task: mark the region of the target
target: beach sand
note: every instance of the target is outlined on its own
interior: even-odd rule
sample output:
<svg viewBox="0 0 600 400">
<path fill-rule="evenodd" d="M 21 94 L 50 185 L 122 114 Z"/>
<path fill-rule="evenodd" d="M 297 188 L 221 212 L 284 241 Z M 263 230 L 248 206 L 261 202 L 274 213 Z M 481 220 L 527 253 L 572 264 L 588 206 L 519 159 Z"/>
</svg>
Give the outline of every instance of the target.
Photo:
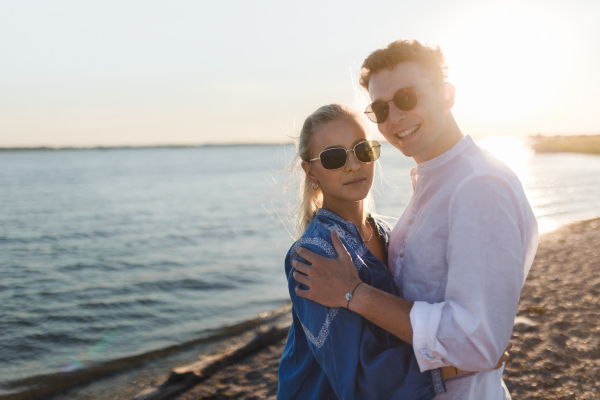
<svg viewBox="0 0 600 400">
<path fill-rule="evenodd" d="M 512 358 L 506 366 L 504 379 L 514 399 L 600 399 L 600 218 L 565 226 L 554 232 L 542 236 L 535 260 L 522 291 L 517 320 L 524 322 L 516 324 L 514 331 Z"/>
<path fill-rule="evenodd" d="M 511 359 L 505 368 L 504 379 L 513 399 L 600 399 L 600 218 L 566 226 L 541 237 L 536 258 L 523 289 L 513 339 L 514 347 L 511 353 Z M 278 363 L 284 344 L 277 343 L 238 364 L 224 370 L 180 396 L 179 400 L 216 399 L 276 399 Z"/>
</svg>

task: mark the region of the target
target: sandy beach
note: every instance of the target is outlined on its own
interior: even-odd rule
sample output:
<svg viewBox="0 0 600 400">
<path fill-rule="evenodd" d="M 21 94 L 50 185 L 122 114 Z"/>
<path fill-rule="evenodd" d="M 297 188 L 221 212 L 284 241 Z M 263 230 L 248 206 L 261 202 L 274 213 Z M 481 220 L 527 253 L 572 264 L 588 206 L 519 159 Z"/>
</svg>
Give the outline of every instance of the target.
<svg viewBox="0 0 600 400">
<path fill-rule="evenodd" d="M 505 369 L 504 379 L 514 399 L 598 399 L 600 395 L 600 311 L 600 218 L 565 226 L 554 232 L 542 236 L 536 258 L 523 289 L 514 334 L 511 358 Z M 278 362 L 284 343 L 277 343 L 236 365 L 229 367 L 179 397 L 180 400 L 212 399 L 275 399 L 276 394 Z"/>
<path fill-rule="evenodd" d="M 516 325 L 514 331 L 512 358 L 505 370 L 504 379 L 514 399 L 599 399 L 600 393 L 600 218 L 565 226 L 554 232 L 542 236 L 534 263 L 522 291 L 517 320 L 523 322 Z"/>
</svg>

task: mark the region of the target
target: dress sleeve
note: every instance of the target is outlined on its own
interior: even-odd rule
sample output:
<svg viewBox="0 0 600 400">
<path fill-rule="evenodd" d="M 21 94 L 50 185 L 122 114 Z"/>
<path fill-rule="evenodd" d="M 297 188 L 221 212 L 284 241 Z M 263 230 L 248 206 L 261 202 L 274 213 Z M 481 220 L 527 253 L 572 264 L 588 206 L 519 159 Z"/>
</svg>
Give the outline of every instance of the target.
<svg viewBox="0 0 600 400">
<path fill-rule="evenodd" d="M 308 347 L 327 376 L 338 398 L 347 400 L 376 398 L 381 399 L 432 399 L 438 394 L 445 393 L 445 387 L 439 370 L 421 373 L 411 346 L 405 343 L 395 343 L 374 334 L 364 319 L 359 315 L 344 308 L 329 308 L 312 301 L 296 296 L 295 289 L 299 283 L 293 278 L 292 258 L 307 262 L 296 255 L 295 249 L 300 245 L 322 256 L 330 258 L 338 258 L 331 242 L 319 237 L 304 237 L 290 251 L 286 260 L 288 275 L 288 286 L 293 305 L 293 311 L 300 321 L 308 343 Z M 348 245 L 344 242 L 354 260 L 356 256 Z"/>
<path fill-rule="evenodd" d="M 517 197 L 508 185 L 499 178 L 485 176 L 472 179 L 457 190 L 449 205 L 449 236 L 447 249 L 448 273 L 444 301 L 440 303 L 415 302 L 410 314 L 413 331 L 413 346 L 422 371 L 452 364 L 461 369 L 471 371 L 491 370 L 497 363 L 509 342 L 525 275 L 526 253 L 525 217 L 521 213 Z"/>
</svg>

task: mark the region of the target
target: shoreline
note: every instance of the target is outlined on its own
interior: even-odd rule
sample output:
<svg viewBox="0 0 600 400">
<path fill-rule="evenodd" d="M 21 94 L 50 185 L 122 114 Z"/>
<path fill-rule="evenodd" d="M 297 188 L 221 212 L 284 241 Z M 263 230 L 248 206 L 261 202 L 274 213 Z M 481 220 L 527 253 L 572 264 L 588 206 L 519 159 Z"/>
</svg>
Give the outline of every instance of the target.
<svg viewBox="0 0 600 400">
<path fill-rule="evenodd" d="M 600 398 L 600 320 L 597 315 L 600 305 L 600 217 L 564 225 L 551 232 L 541 235 L 537 254 L 522 291 L 514 328 L 513 347 L 510 361 L 506 364 L 503 378 L 514 400 L 591 400 Z M 268 347 L 262 352 L 222 371 L 210 379 L 176 398 L 180 400 L 221 399 L 276 399 L 278 365 L 284 345 L 283 341 Z"/>
<path fill-rule="evenodd" d="M 150 376 L 154 373 L 167 376 L 174 364 L 180 364 L 198 360 L 198 354 L 210 354 L 244 341 L 255 334 L 258 330 L 285 322 L 291 308 L 291 302 L 252 318 L 236 324 L 208 330 L 199 338 L 183 343 L 135 355 L 93 364 L 81 369 L 69 372 L 60 372 L 44 375 L 37 375 L 1 384 L 4 393 L 0 393 L 0 400 L 14 400 L 45 399 L 49 397 L 53 399 L 72 398 L 70 392 L 97 386 L 99 382 L 103 387 L 107 386 L 106 382 L 114 380 L 119 381 L 122 376 L 140 373 L 141 379 L 149 382 L 157 380 Z M 133 392 L 147 385 L 137 385 L 138 378 L 133 378 L 136 384 Z M 118 392 L 122 392 L 121 383 L 117 383 Z M 111 393 L 110 397 L 97 397 L 98 399 L 109 398 L 114 398 Z"/>
<path fill-rule="evenodd" d="M 514 400 L 591 400 L 600 398 L 600 320 L 597 315 L 600 308 L 600 217 L 564 225 L 551 232 L 541 235 L 537 254 L 522 291 L 514 328 L 513 347 L 510 361 L 506 364 L 503 378 Z M 278 363 L 284 346 L 283 341 L 268 347 L 262 352 L 222 371 L 210 379 L 175 398 L 179 400 L 222 399 L 276 399 Z"/>
<path fill-rule="evenodd" d="M 511 359 L 506 365 L 503 378 L 514 400 L 564 400 L 568 399 L 591 400 L 600 397 L 600 322 L 597 316 L 600 304 L 600 217 L 564 225 L 551 232 L 541 235 L 537 254 L 522 291 L 515 324 Z M 283 342 L 270 346 L 262 352 L 224 370 L 208 380 L 176 398 L 178 400 L 220 399 L 276 399 L 278 363 L 284 346 Z"/>
<path fill-rule="evenodd" d="M 600 305 L 600 217 L 564 225 L 551 232 L 541 235 L 537 254 L 522 291 L 515 323 L 511 359 L 506 365 L 503 378 L 514 400 L 591 400 L 600 397 L 600 323 L 597 315 Z M 268 347 L 262 352 L 222 371 L 210 379 L 175 398 L 179 400 L 222 399 L 275 399 L 277 387 L 277 369 L 284 345 L 283 341 Z"/>
<path fill-rule="evenodd" d="M 596 135 L 550 136 L 535 135 L 529 138 L 533 141 L 532 148 L 536 153 L 558 153 L 565 152 L 569 153 L 590 154 L 600 155 L 600 135 Z"/>
<path fill-rule="evenodd" d="M 600 325 L 597 315 L 600 303 L 600 217 L 564 225 L 553 231 L 541 235 L 537 254 L 522 291 L 514 331 L 511 359 L 506 366 L 503 378 L 514 399 L 593 399 L 598 397 L 600 389 Z M 50 397 L 55 400 L 85 399 L 90 400 L 102 399 L 129 400 L 164 383 L 174 369 L 228 351 L 233 347 L 250 341 L 258 329 L 291 320 L 289 304 L 273 311 L 270 315 L 257 318 L 223 329 L 231 331 L 216 338 L 199 338 L 197 344 L 176 351 L 104 377 L 95 377 L 90 381 L 60 392 Z M 241 398 L 239 399 L 276 398 L 277 371 L 285 339 L 271 344 L 218 372 L 200 384 L 173 398 L 183 400 Z M 26 397 L 7 397 L 0 395 L 0 399 L 49 398 L 39 393 L 30 392 Z"/>
</svg>

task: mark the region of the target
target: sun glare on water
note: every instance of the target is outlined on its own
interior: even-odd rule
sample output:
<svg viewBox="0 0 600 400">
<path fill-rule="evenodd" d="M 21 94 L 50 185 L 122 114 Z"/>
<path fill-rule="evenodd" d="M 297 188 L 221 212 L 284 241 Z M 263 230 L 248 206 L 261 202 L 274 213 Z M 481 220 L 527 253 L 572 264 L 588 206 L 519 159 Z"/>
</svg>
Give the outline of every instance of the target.
<svg viewBox="0 0 600 400">
<path fill-rule="evenodd" d="M 450 69 L 449 81 L 457 88 L 454 112 L 460 125 L 469 133 L 498 134 L 533 133 L 543 124 L 547 126 L 555 118 L 559 118 L 564 101 L 563 91 L 567 72 L 569 46 L 563 45 L 566 40 L 560 32 L 563 28 L 560 20 L 542 9 L 534 8 L 521 3 L 502 2 L 490 5 L 482 5 L 467 12 L 463 12 L 453 22 L 451 32 L 443 47 Z"/>
<path fill-rule="evenodd" d="M 559 204 L 567 198 L 561 187 L 563 183 L 547 175 L 540 175 L 540 169 L 533 168 L 535 152 L 525 139 L 507 136 L 493 136 L 478 139 L 476 144 L 507 165 L 516 173 L 522 184 L 526 195 L 537 219 L 539 233 L 546 233 L 556 229 L 561 225 L 569 221 L 566 213 L 559 208 Z M 570 188 L 569 193 L 574 189 Z"/>
</svg>

